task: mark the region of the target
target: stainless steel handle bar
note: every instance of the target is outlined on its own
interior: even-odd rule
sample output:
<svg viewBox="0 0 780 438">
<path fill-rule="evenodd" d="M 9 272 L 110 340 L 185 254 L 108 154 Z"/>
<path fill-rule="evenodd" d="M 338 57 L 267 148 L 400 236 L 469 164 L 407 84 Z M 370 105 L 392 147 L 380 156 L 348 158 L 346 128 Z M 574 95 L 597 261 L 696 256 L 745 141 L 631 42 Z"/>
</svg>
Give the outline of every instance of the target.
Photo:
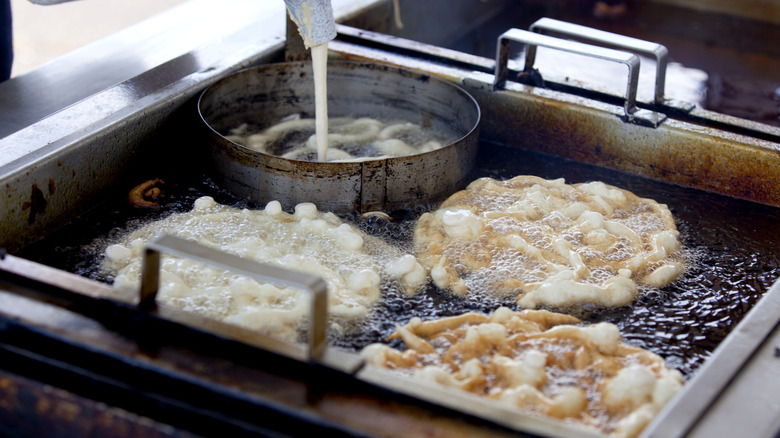
<svg viewBox="0 0 780 438">
<path fill-rule="evenodd" d="M 538 20 L 530 26 L 529 30 L 538 33 L 547 32 L 576 38 L 583 41 L 595 43 L 656 58 L 656 74 L 654 98 L 656 103 L 663 103 L 664 99 L 666 72 L 668 61 L 668 51 L 666 47 L 660 44 L 575 24 L 549 18 L 543 18 Z"/>
<path fill-rule="evenodd" d="M 140 292 L 140 306 L 154 306 L 159 287 L 159 273 L 161 252 L 198 261 L 264 282 L 299 288 L 308 292 L 311 297 L 311 320 L 308 339 L 308 361 L 321 362 L 327 350 L 327 284 L 322 278 L 308 274 L 279 267 L 259 263 L 173 236 L 164 234 L 146 245 L 142 271 L 142 282 Z"/>
<path fill-rule="evenodd" d="M 638 56 L 631 53 L 553 37 L 519 29 L 509 29 L 498 38 L 496 63 L 495 68 L 494 88 L 499 88 L 505 83 L 508 71 L 509 46 L 512 41 L 526 44 L 526 51 L 525 64 L 523 72 L 531 73 L 535 60 L 536 48 L 539 46 L 621 63 L 628 67 L 628 79 L 624 107 L 627 120 L 632 120 L 637 109 L 636 100 L 640 61 Z"/>
</svg>

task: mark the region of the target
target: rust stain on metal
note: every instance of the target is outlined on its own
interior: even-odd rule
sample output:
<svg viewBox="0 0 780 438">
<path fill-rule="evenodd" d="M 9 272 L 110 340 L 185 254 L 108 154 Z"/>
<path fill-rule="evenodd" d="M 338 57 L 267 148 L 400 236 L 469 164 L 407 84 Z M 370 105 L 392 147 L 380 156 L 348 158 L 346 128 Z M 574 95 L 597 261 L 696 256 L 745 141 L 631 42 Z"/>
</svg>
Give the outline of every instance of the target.
<svg viewBox="0 0 780 438">
<path fill-rule="evenodd" d="M 669 119 L 656 129 L 627 123 L 614 114 L 570 102 L 562 102 L 544 97 L 505 92 L 476 95 L 477 99 L 490 101 L 482 107 L 492 107 L 496 116 L 484 118 L 485 130 L 491 140 L 514 146 L 538 151 L 600 166 L 629 172 L 656 179 L 770 205 L 780 205 L 780 188 L 776 183 L 780 178 L 780 152 L 761 141 Z"/>
<path fill-rule="evenodd" d="M 25 201 L 22 206 L 23 210 L 30 210 L 28 222 L 30 224 L 34 223 L 37 215 L 45 213 L 47 201 L 43 194 L 42 190 L 37 186 L 39 185 L 33 183 L 30 201 Z"/>
</svg>

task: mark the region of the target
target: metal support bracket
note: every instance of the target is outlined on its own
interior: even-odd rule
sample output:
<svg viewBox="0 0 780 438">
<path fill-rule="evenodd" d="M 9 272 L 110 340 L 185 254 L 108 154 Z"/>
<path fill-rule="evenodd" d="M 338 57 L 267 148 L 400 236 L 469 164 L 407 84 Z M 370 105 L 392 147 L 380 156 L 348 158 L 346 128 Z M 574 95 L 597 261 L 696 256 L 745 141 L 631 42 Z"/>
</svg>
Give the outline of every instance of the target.
<svg viewBox="0 0 780 438">
<path fill-rule="evenodd" d="M 510 29 L 502 34 L 498 39 L 494 83 L 493 88 L 498 89 L 504 86 L 508 73 L 509 46 L 511 42 L 518 42 L 526 45 L 525 65 L 522 74 L 532 75 L 536 54 L 536 50 L 538 46 L 554 49 L 620 63 L 626 65 L 628 69 L 628 79 L 626 89 L 624 108 L 625 120 L 629 122 L 656 127 L 665 119 L 665 115 L 651 111 L 637 108 L 636 100 L 640 61 L 638 55 L 626 52 L 553 37 L 519 29 Z"/>
<path fill-rule="evenodd" d="M 147 244 L 143 261 L 139 306 L 149 309 L 156 307 L 156 298 L 159 288 L 159 275 L 161 252 L 198 261 L 204 263 L 261 281 L 298 288 L 307 291 L 311 297 L 311 320 L 307 342 L 308 352 L 307 357 L 309 362 L 322 362 L 327 352 L 327 283 L 320 277 L 287 269 L 259 263 L 173 236 L 164 235 Z"/>
<path fill-rule="evenodd" d="M 553 34 L 575 38 L 584 42 L 593 43 L 655 58 L 656 62 L 656 71 L 654 95 L 654 104 L 673 108 L 685 112 L 689 112 L 696 106 L 692 103 L 667 99 L 664 95 L 668 61 L 668 49 L 661 44 L 596 29 L 549 18 L 541 18 L 528 27 L 531 32 Z"/>
</svg>

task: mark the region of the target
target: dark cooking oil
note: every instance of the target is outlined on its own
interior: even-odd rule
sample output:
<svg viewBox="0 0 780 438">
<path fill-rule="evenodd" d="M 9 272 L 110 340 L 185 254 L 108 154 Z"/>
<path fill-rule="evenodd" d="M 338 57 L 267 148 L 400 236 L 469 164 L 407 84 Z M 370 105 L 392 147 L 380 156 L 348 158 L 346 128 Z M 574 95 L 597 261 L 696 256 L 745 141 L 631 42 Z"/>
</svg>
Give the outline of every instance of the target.
<svg viewBox="0 0 780 438">
<path fill-rule="evenodd" d="M 656 353 L 689 378 L 780 276 L 780 209 L 756 204 L 555 157 L 483 142 L 480 146 L 479 160 L 471 180 L 481 177 L 505 179 L 520 175 L 534 175 L 548 179 L 564 178 L 567 183 L 601 181 L 668 205 L 675 218 L 689 266 L 677 281 L 661 289 L 645 289 L 633 305 L 608 310 L 596 308 L 569 309 L 587 322 L 609 321 L 617 325 L 628 342 Z M 102 281 L 98 267 L 103 250 L 120 235 L 174 212 L 190 210 L 195 199 L 205 195 L 212 196 L 220 203 L 237 207 L 258 208 L 223 191 L 204 176 L 161 175 L 166 181 L 164 198 L 159 209 L 137 210 L 124 205 L 122 196 L 97 208 L 64 229 L 21 251 L 19 256 Z M 455 315 L 470 311 L 488 313 L 503 305 L 515 309 L 514 296 L 502 297 L 478 295 L 460 299 L 431 285 L 413 297 L 389 285 L 383 292 L 383 297 L 368 319 L 342 336 L 334 336 L 333 344 L 355 351 L 370 343 L 382 341 L 401 324 L 416 316 L 426 319 Z M 367 233 L 383 238 L 410 252 L 414 221 L 424 212 L 436 208 L 437 201 L 389 212 L 391 219 L 355 215 L 346 218 Z"/>
<path fill-rule="evenodd" d="M 689 266 L 677 281 L 661 289 L 643 289 L 638 300 L 631 305 L 613 309 L 586 308 L 567 310 L 588 322 L 608 321 L 617 325 L 627 342 L 662 355 L 670 365 L 689 377 L 693 373 L 780 276 L 780 209 L 739 200 L 542 154 L 482 143 L 479 161 L 472 180 L 483 176 L 504 180 L 524 173 L 549 179 L 564 178 L 568 184 L 599 180 L 668 205 L 676 219 L 681 241 Z M 376 310 L 369 330 L 360 334 L 354 342 L 359 345 L 394 332 L 396 322 L 403 324 L 416 315 L 424 319 L 461 314 L 466 311 L 491 312 L 501 305 L 517 310 L 513 297 L 478 296 L 461 299 L 430 286 L 425 292 L 409 298 L 401 292 L 390 291 Z M 364 224 L 362 228 L 369 233 L 397 236 L 410 240 L 414 221 L 422 213 L 416 205 L 399 224 Z M 405 214 L 395 213 L 403 219 Z"/>
</svg>

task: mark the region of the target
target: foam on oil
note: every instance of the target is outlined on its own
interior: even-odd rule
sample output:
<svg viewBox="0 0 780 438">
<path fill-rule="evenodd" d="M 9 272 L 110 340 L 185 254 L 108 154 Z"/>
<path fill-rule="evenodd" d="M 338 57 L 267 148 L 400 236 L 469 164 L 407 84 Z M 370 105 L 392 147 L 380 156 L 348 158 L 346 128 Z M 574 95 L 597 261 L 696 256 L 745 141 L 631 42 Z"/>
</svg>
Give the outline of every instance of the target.
<svg viewBox="0 0 780 438">
<path fill-rule="evenodd" d="M 677 281 L 661 289 L 642 288 L 639 298 L 633 305 L 607 310 L 590 307 L 576 309 L 577 315 L 589 322 L 608 321 L 617 325 L 628 342 L 661 355 L 673 367 L 689 377 L 780 276 L 780 209 L 728 198 L 540 154 L 483 143 L 474 178 L 485 176 L 501 179 L 526 174 L 552 179 L 563 177 L 569 182 L 602 181 L 668 205 L 675 217 L 687 263 L 686 270 Z M 20 256 L 106 282 L 96 271 L 101 251 L 123 233 L 176 211 L 188 211 L 197 197 L 210 194 L 222 204 L 254 208 L 222 191 L 206 179 L 179 180 L 167 178 L 166 197 L 160 210 L 139 212 L 117 203 L 103 205 L 58 232 L 21 251 Z M 409 296 L 398 285 L 389 285 L 382 292 L 382 298 L 356 330 L 333 341 L 344 348 L 359 349 L 368 343 L 380 341 L 393 332 L 396 324 L 404 324 L 415 315 L 425 319 L 459 314 L 468 311 L 491 312 L 501 305 L 515 309 L 514 296 L 502 297 L 477 293 L 464 298 L 454 296 L 431 286 L 414 296 Z M 415 218 L 437 206 L 422 203 L 389 213 L 394 218 L 390 221 L 371 216 L 346 218 L 367 233 L 384 238 L 404 251 L 410 252 Z M 497 203 L 511 200 L 493 199 Z"/>
</svg>

